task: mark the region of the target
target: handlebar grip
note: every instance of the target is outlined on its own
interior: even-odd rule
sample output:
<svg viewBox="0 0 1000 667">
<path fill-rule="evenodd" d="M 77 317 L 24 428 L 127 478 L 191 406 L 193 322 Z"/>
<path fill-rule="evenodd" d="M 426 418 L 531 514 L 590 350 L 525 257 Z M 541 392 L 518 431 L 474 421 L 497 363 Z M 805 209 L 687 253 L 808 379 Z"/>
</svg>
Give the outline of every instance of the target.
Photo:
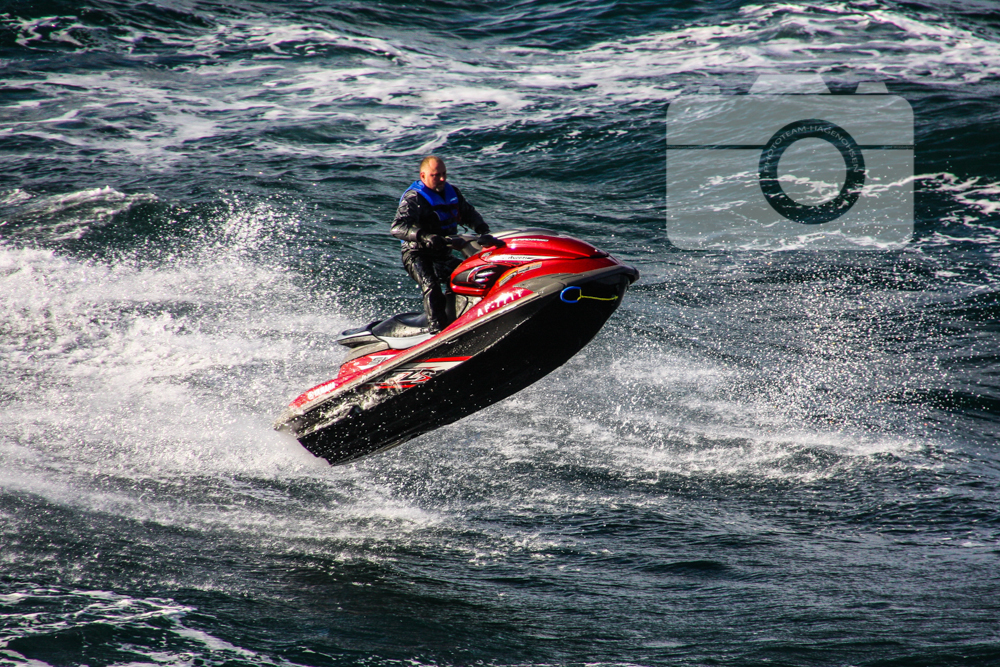
<svg viewBox="0 0 1000 667">
<path fill-rule="evenodd" d="M 466 257 L 471 257 L 478 253 L 482 248 L 479 244 L 474 242 L 477 237 L 466 235 L 455 235 L 446 237 L 447 242 L 451 248 L 462 253 Z"/>
</svg>

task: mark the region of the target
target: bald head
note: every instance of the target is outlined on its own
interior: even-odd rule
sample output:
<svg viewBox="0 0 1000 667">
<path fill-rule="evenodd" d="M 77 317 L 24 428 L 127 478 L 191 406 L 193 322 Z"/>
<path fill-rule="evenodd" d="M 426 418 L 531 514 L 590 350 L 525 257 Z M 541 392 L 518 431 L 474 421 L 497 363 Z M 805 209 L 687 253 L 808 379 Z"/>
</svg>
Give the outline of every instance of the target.
<svg viewBox="0 0 1000 667">
<path fill-rule="evenodd" d="M 439 164 L 441 168 L 445 168 L 445 164 L 443 159 L 438 156 L 434 155 L 428 155 L 421 160 L 420 166 L 420 170 L 422 171 L 431 164 L 435 163 Z"/>
<path fill-rule="evenodd" d="M 446 166 L 442 159 L 433 155 L 424 158 L 420 165 L 420 181 L 427 187 L 440 193 L 444 192 L 447 174 Z"/>
</svg>

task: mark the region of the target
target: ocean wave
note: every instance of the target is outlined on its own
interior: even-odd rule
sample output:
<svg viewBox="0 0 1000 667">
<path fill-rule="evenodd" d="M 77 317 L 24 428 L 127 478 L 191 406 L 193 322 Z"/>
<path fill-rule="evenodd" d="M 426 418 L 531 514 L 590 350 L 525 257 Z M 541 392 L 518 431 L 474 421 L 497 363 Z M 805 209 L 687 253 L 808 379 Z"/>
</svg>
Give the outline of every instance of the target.
<svg viewBox="0 0 1000 667">
<path fill-rule="evenodd" d="M 185 665 L 195 659 L 212 665 L 234 660 L 250 664 L 294 664 L 275 660 L 232 644 L 209 633 L 185 624 L 185 617 L 196 610 L 192 607 L 157 598 L 137 598 L 102 590 L 87 590 L 78 588 L 4 585 L 0 590 L 0 606 L 4 611 L 5 623 L 0 635 L 0 658 L 6 664 L 39 667 L 51 664 L 60 664 L 69 657 L 84 661 L 93 659 L 87 638 L 109 634 L 116 638 L 100 642 L 100 660 L 107 660 L 111 657 L 134 664 Z M 45 655 L 52 663 L 23 655 Z"/>
<path fill-rule="evenodd" d="M 5 414 L 19 413 L 10 428 L 46 434 L 34 443 L 57 458 L 87 459 L 132 469 L 140 459 L 151 468 L 185 467 L 195 458 L 228 468 L 287 460 L 287 443 L 271 430 L 267 414 L 286 399 L 287 384 L 266 379 L 299 355 L 299 363 L 336 363 L 323 345 L 306 359 L 287 336 L 308 347 L 328 335 L 330 304 L 305 302 L 293 274 L 260 264 L 258 248 L 272 243 L 277 224 L 287 224 L 286 214 L 277 219 L 268 209 L 237 204 L 221 212 L 214 226 L 202 231 L 197 243 L 168 242 L 153 261 L 139 261 L 129 252 L 99 260 L 68 257 L 44 247 L 20 247 L 10 240 L 0 243 L 0 344 L 7 381 L 2 395 Z M 46 212 L 69 202 L 111 199 L 124 206 L 129 200 L 104 189 L 81 196 L 28 198 Z M 262 308 L 257 299 L 261 293 L 275 297 L 274 307 Z M 274 344 L 267 343 L 268 331 L 281 332 Z"/>
<path fill-rule="evenodd" d="M 630 664 L 905 661 L 908 655 L 948 662 L 996 657 L 987 609 L 1000 529 L 996 516 L 1000 390 L 996 382 L 1000 183 L 991 160 L 994 72 L 999 66 L 995 17 L 974 18 L 975 1 L 954 0 L 942 8 L 886 1 L 664 3 L 653 0 L 435 4 L 252 0 L 242 3 L 49 0 L 0 9 L 0 137 L 8 167 L 0 183 L 0 590 L 0 664 Z M 421 305 L 387 228 L 402 188 L 415 177 L 416 154 L 441 149 L 457 182 L 495 228 L 536 224 L 580 236 L 636 265 L 643 274 L 598 336 L 563 367 L 512 397 L 397 447 L 347 466 L 330 467 L 270 424 L 289 399 L 334 375 L 346 352 L 335 341 L 341 329 Z M 783 252 L 690 252 L 671 246 L 664 213 L 664 112 L 676 96 L 705 84 L 743 95 L 760 72 L 819 72 L 836 95 L 851 96 L 860 81 L 882 80 L 916 112 L 916 173 L 872 189 L 914 188 L 914 241 L 892 252 L 814 252 L 800 245 Z"/>
<path fill-rule="evenodd" d="M 167 67 L 175 73 L 171 91 L 138 72 L 116 77 L 94 72 L 56 72 L 30 83 L 42 92 L 31 108 L 66 111 L 53 101 L 73 99 L 68 87 L 83 88 L 93 102 L 109 104 L 126 99 L 156 120 L 151 127 L 106 117 L 103 124 L 125 134 L 120 137 L 66 132 L 33 120 L 31 130 L 41 137 L 102 150 L 152 156 L 148 168 L 168 167 L 182 157 L 175 150 L 204 139 L 223 137 L 234 131 L 236 122 L 262 116 L 273 126 L 305 127 L 318 123 L 360 122 L 362 133 L 321 147 L 267 141 L 261 148 L 305 155 L 362 155 L 409 154 L 431 151 L 461 133 L 515 128 L 523 122 L 539 125 L 584 114 L 602 113 L 629 104 L 666 104 L 687 88 L 715 77 L 717 83 L 743 90 L 762 71 L 810 71 L 847 85 L 871 78 L 910 85 L 955 86 L 977 84 L 1000 67 L 1000 45 L 987 35 L 887 3 L 830 3 L 748 5 L 713 25 L 696 22 L 657 32 L 618 38 L 575 49 L 549 49 L 502 45 L 487 52 L 489 57 L 463 58 L 441 39 L 365 34 L 334 20 L 320 26 L 263 15 L 219 16 L 188 34 L 164 27 L 163 49 L 180 59 Z M 17 28 L 35 35 L 47 19 L 33 19 L 32 27 Z M 348 54 L 348 60 L 330 59 L 330 49 Z M 63 17 L 60 25 L 80 17 Z"/>
<path fill-rule="evenodd" d="M 82 238 L 90 230 L 107 225 L 117 216 L 128 211 L 133 207 L 158 201 L 155 195 L 145 193 L 125 194 L 109 186 L 103 186 L 60 195 L 35 195 L 19 188 L 5 193 L 0 201 L 0 213 L 4 217 L 0 223 L 0 230 L 6 238 L 27 241 L 58 242 Z"/>
</svg>

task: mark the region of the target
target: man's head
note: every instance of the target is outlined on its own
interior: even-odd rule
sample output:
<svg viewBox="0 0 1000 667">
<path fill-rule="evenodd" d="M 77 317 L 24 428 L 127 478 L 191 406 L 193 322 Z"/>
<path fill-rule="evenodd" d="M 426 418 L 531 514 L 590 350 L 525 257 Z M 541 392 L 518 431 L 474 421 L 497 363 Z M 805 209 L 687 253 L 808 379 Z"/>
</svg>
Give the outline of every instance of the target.
<svg viewBox="0 0 1000 667">
<path fill-rule="evenodd" d="M 420 165 L 420 181 L 427 187 L 440 193 L 444 193 L 447 173 L 446 167 L 443 160 L 436 156 L 431 155 L 423 159 Z"/>
</svg>

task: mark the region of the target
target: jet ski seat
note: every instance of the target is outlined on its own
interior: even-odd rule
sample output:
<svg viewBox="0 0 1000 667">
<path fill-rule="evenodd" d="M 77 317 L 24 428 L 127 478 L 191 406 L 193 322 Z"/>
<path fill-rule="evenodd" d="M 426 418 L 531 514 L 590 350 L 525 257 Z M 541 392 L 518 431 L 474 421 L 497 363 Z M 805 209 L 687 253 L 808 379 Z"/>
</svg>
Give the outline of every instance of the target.
<svg viewBox="0 0 1000 667">
<path fill-rule="evenodd" d="M 398 314 L 377 324 L 371 328 L 371 333 L 378 338 L 400 338 L 419 335 L 427 333 L 428 319 L 424 312 L 418 313 L 408 313 Z"/>
<path fill-rule="evenodd" d="M 347 347 L 352 348 L 347 360 L 388 349 L 400 350 L 407 349 L 425 341 L 433 336 L 427 332 L 428 321 L 425 313 L 401 313 L 383 321 L 374 321 L 364 326 L 342 332 L 337 338 L 337 342 Z"/>
</svg>

